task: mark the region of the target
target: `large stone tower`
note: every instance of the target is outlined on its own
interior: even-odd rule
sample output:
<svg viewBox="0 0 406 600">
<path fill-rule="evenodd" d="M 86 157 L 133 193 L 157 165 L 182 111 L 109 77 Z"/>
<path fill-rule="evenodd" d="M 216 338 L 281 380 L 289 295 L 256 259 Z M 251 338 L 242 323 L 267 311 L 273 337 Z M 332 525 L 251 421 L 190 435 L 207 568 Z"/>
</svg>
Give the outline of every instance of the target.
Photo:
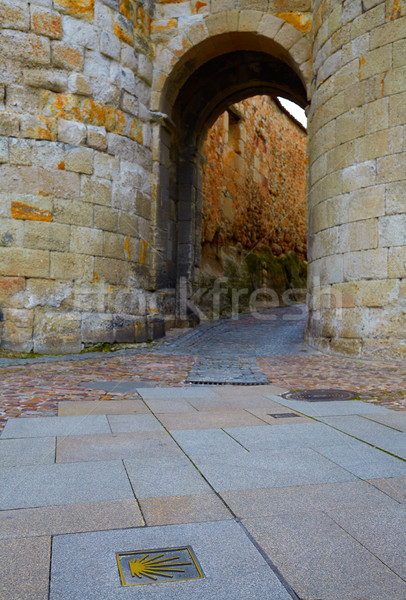
<svg viewBox="0 0 406 600">
<path fill-rule="evenodd" d="M 10 349 L 41 352 L 78 351 L 85 344 L 117 340 L 147 339 L 157 334 L 163 316 L 167 315 L 168 323 L 183 316 L 182 307 L 197 280 L 200 261 L 201 198 L 200 148 L 207 129 L 228 105 L 256 94 L 277 94 L 309 107 L 309 260 L 310 266 L 308 339 L 315 346 L 352 355 L 400 357 L 406 354 L 406 207 L 405 202 L 406 10 L 403 0 L 227 0 L 155 1 L 119 0 L 0 0 L 0 100 L 4 101 L 0 117 L 1 297 L 2 345 Z"/>
</svg>

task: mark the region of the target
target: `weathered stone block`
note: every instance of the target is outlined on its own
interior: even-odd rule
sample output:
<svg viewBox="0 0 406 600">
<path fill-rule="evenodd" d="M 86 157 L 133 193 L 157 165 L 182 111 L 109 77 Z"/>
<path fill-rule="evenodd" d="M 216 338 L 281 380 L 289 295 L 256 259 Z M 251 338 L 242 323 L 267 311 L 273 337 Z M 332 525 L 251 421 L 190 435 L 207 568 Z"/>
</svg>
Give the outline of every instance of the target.
<svg viewBox="0 0 406 600">
<path fill-rule="evenodd" d="M 115 60 L 120 60 L 121 45 L 119 40 L 114 34 L 107 31 L 102 31 L 100 37 L 100 49 L 101 53 Z"/>
<path fill-rule="evenodd" d="M 54 200 L 54 209 L 53 213 L 54 221 L 71 225 L 80 225 L 86 227 L 92 227 L 93 223 L 93 209 L 92 205 L 78 200 L 67 200 L 58 198 Z"/>
<path fill-rule="evenodd" d="M 1 137 L 0 140 L 0 163 L 4 163 L 8 162 L 8 141 L 7 137 Z"/>
<path fill-rule="evenodd" d="M 32 160 L 32 145 L 29 140 L 10 138 L 9 145 L 9 160 L 10 164 L 23 165 L 30 165 Z"/>
<path fill-rule="evenodd" d="M 397 280 L 390 279 L 385 281 L 382 280 L 378 281 L 361 281 L 357 283 L 357 306 L 378 307 L 383 307 L 386 305 L 392 304 L 396 302 L 398 298 L 399 284 Z"/>
<path fill-rule="evenodd" d="M 90 20 L 93 18 L 94 8 L 94 0 L 54 0 L 54 5 L 55 9 L 59 10 L 61 13 L 71 15 L 78 19 Z"/>
<path fill-rule="evenodd" d="M 379 247 L 406 246 L 406 213 L 403 214 L 386 216 L 379 217 Z"/>
<path fill-rule="evenodd" d="M 78 146 L 85 143 L 86 139 L 87 131 L 85 125 L 81 123 L 63 119 L 58 119 L 58 141 L 71 145 Z M 65 165 L 66 168 L 66 162 Z"/>
<path fill-rule="evenodd" d="M 3 0 L 0 4 L 0 24 L 3 29 L 13 29 L 25 31 L 29 29 L 29 6 L 26 2 L 22 2 L 17 0 Z"/>
<path fill-rule="evenodd" d="M 96 228 L 114 232 L 117 231 L 118 215 L 118 211 L 112 208 L 104 206 L 94 205 L 94 224 Z"/>
<path fill-rule="evenodd" d="M 72 73 L 68 79 L 68 87 L 69 91 L 75 94 L 86 96 L 90 96 L 92 92 L 90 83 L 89 79 L 80 73 Z"/>
<path fill-rule="evenodd" d="M 82 70 L 84 62 L 83 51 L 79 48 L 68 45 L 62 42 L 53 42 L 52 47 L 52 62 L 54 66 L 70 70 Z"/>
<path fill-rule="evenodd" d="M 24 242 L 27 248 L 33 248 L 45 250 L 68 251 L 70 242 L 70 227 L 67 225 L 50 222 L 36 222 L 26 221 L 25 228 Z"/>
<path fill-rule="evenodd" d="M 100 280 L 115 285 L 128 285 L 129 272 L 129 263 L 125 261 L 122 261 L 111 258 L 95 257 L 95 266 L 94 268 Z"/>
<path fill-rule="evenodd" d="M 0 247 L 0 262 L 2 266 L 2 273 L 9 276 L 28 277 L 47 277 L 49 274 L 49 252 L 42 250 L 37 250 L 26 248 L 4 247 Z"/>
<path fill-rule="evenodd" d="M 106 206 L 111 206 L 111 182 L 105 179 L 95 178 L 93 179 L 89 178 L 85 178 L 82 180 L 81 197 L 83 201 Z"/>
<path fill-rule="evenodd" d="M 4 321 L 2 331 L 1 346 L 8 350 L 23 352 L 30 352 L 33 347 L 33 310 L 15 309 L 5 309 L 3 312 Z"/>
<path fill-rule="evenodd" d="M 55 354 L 80 352 L 82 348 L 81 337 L 81 317 L 80 313 L 66 313 L 46 311 L 47 312 L 37 312 L 35 316 L 34 327 L 34 352 Z"/>
<path fill-rule="evenodd" d="M 48 279 L 28 279 L 27 281 L 25 297 L 25 308 L 33 308 L 38 306 L 53 307 L 60 307 L 63 302 L 72 294 L 72 283 L 60 282 Z"/>
<path fill-rule="evenodd" d="M 388 257 L 387 250 L 383 248 L 377 248 L 379 249 L 374 249 L 357 252 L 349 252 L 344 255 L 344 275 L 346 281 L 355 281 L 359 279 L 385 279 L 388 274 Z"/>
<path fill-rule="evenodd" d="M 377 183 L 387 183 L 395 181 L 406 180 L 406 153 L 399 153 L 394 155 L 380 158 L 377 161 Z"/>
<path fill-rule="evenodd" d="M 404 181 L 397 182 L 386 185 L 386 214 L 391 214 L 406 213 L 406 204 L 405 185 Z"/>
<path fill-rule="evenodd" d="M 63 280 L 91 281 L 94 277 L 94 261 L 93 257 L 82 254 L 78 254 L 74 252 L 52 252 L 50 258 L 50 274 L 52 278 Z"/>
<path fill-rule="evenodd" d="M 65 169 L 68 171 L 87 174 L 91 175 L 93 172 L 93 165 L 94 151 L 88 148 L 73 148 L 68 150 L 65 160 Z"/>
<path fill-rule="evenodd" d="M 38 34 L 46 36 L 53 39 L 62 39 L 62 21 L 59 14 L 50 12 L 49 11 L 39 7 L 31 6 L 31 26 L 33 31 Z"/>
<path fill-rule="evenodd" d="M 67 84 L 67 77 L 66 73 L 60 71 L 38 68 L 40 69 L 24 69 L 23 73 L 24 75 L 24 83 L 28 86 L 37 88 L 48 89 L 55 92 L 61 92 L 66 90 Z"/>
<path fill-rule="evenodd" d="M 0 113 L 0 134 L 4 136 L 12 136 L 16 137 L 19 135 L 20 121 L 19 117 L 10 113 Z"/>
<path fill-rule="evenodd" d="M 23 307 L 24 303 L 24 299 L 25 279 L 22 277 L 0 277 L 0 308 L 12 308 L 14 309 Z"/>
<path fill-rule="evenodd" d="M 82 332 L 82 339 L 85 344 L 113 343 L 115 340 L 113 321 L 113 315 L 104 313 L 83 313 Z"/>
<path fill-rule="evenodd" d="M 21 31 L 4 30 L 0 32 L 0 46 L 2 55 L 12 59 L 18 58 L 25 63 L 30 64 L 50 64 L 50 44 L 48 39 L 34 34 L 19 32 Z"/>
<path fill-rule="evenodd" d="M 70 248 L 71 252 L 75 252 L 81 254 L 85 254 L 101 256 L 103 255 L 103 231 L 85 227 L 71 226 L 71 231 Z"/>
<path fill-rule="evenodd" d="M 97 150 L 107 150 L 107 142 L 106 131 L 105 127 L 99 127 L 88 125 L 87 128 L 87 142 L 89 146 Z"/>
<path fill-rule="evenodd" d="M 23 137 L 40 140 L 50 140 L 55 141 L 57 138 L 57 121 L 55 118 L 27 115 L 23 115 L 21 118 L 21 133 Z"/>
<path fill-rule="evenodd" d="M 129 242 L 126 242 L 125 236 L 110 232 L 105 231 L 104 236 L 104 256 L 115 258 L 122 260 L 126 260 L 128 258 L 129 246 Z"/>
<path fill-rule="evenodd" d="M 381 216 L 385 214 L 385 185 L 374 186 L 352 192 L 349 198 L 349 221 L 356 221 Z"/>
</svg>

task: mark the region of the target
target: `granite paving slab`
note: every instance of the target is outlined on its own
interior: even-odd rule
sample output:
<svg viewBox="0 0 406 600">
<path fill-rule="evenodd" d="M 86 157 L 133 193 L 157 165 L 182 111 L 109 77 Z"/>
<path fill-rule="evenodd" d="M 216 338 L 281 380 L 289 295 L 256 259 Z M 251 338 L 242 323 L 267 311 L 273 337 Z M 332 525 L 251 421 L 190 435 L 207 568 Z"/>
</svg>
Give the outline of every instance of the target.
<svg viewBox="0 0 406 600">
<path fill-rule="evenodd" d="M 144 517 L 148 526 L 180 524 L 185 523 L 202 522 L 232 519 L 233 515 L 226 507 L 222 501 L 214 493 L 182 496 L 155 498 L 139 498 Z"/>
<path fill-rule="evenodd" d="M 325 416 L 356 415 L 364 414 L 368 415 L 377 414 L 386 414 L 391 412 L 388 409 L 361 401 L 354 400 L 344 401 L 309 402 L 304 401 L 292 400 L 281 397 L 269 396 L 269 398 L 291 409 L 312 417 Z"/>
<path fill-rule="evenodd" d="M 396 429 L 403 432 L 406 432 L 406 412 L 396 411 L 390 411 L 386 414 L 374 414 L 368 415 L 368 418 L 379 423 Z"/>
<path fill-rule="evenodd" d="M 159 415 L 160 420 L 168 430 L 204 429 L 230 427 L 238 427 L 243 425 L 250 426 L 260 426 L 265 425 L 265 422 L 259 418 L 242 409 L 222 409 L 218 410 L 190 413 L 164 413 Z"/>
<path fill-rule="evenodd" d="M 20 465 L 45 464 L 51 464 L 55 462 L 55 455 L 56 441 L 55 437 L 45 437 L 43 438 L 30 438 L 8 439 L 0 439 L 0 468 L 9 467 Z"/>
<path fill-rule="evenodd" d="M 146 414 L 150 412 L 143 401 L 139 399 L 133 400 L 106 400 L 86 401 L 74 402 L 70 401 L 58 402 L 58 416 L 71 416 L 97 414 L 138 414 Z"/>
<path fill-rule="evenodd" d="M 174 441 L 164 431 L 152 431 L 148 432 L 136 432 L 80 436 L 57 438 L 57 445 L 56 462 L 61 463 L 112 460 L 127 458 L 142 458 L 147 457 L 151 458 L 184 456 L 182 452 Z"/>
<path fill-rule="evenodd" d="M 234 455 L 226 454 L 214 456 L 206 455 L 198 455 L 193 457 L 194 462 L 200 471 L 217 492 L 236 490 L 257 489 L 306 485 L 347 481 L 353 481 L 357 479 L 353 474 L 336 465 L 313 450 L 308 448 L 300 448 L 266 452 L 254 451 L 244 454 Z"/>
<path fill-rule="evenodd" d="M 145 401 L 149 409 L 156 414 L 173 412 L 176 413 L 185 413 L 187 412 L 196 413 L 197 411 L 188 400 L 184 399 L 146 399 Z"/>
<path fill-rule="evenodd" d="M 285 425 L 301 423 L 310 423 L 313 421 L 305 416 L 299 414 L 287 409 L 280 405 L 275 405 L 275 408 L 254 408 L 256 407 L 246 409 L 249 413 L 254 415 L 264 421 L 270 425 Z M 281 415 L 285 413 L 297 414 L 295 417 L 290 417 L 286 418 L 280 417 L 276 418 L 270 415 Z"/>
<path fill-rule="evenodd" d="M 406 476 L 406 462 L 383 452 L 375 448 L 354 440 L 355 443 L 348 443 L 341 445 L 318 448 L 318 452 L 330 460 L 341 466 L 362 479 L 368 479 L 384 477 Z"/>
<path fill-rule="evenodd" d="M 373 479 L 369 480 L 369 483 L 374 486 L 375 486 L 389 496 L 402 503 L 406 503 L 406 477 L 394 477 L 392 478 L 385 478 Z"/>
<path fill-rule="evenodd" d="M 329 512 L 330 517 L 341 527 L 358 541 L 400 577 L 406 581 L 406 562 L 405 558 L 406 540 L 406 505 L 401 505 L 386 507 L 382 507 L 366 511 L 361 508 L 342 511 L 336 510 Z"/>
<path fill-rule="evenodd" d="M 220 397 L 225 398 L 254 397 L 259 396 L 261 397 L 270 395 L 277 396 L 289 390 L 274 385 L 269 384 L 265 385 L 257 385 L 252 387 L 225 385 L 215 387 L 216 392 Z"/>
<path fill-rule="evenodd" d="M 163 427 L 153 414 L 142 414 L 140 415 L 108 415 L 107 419 L 110 425 L 112 433 L 138 432 L 159 431 L 163 431 Z"/>
<path fill-rule="evenodd" d="M 124 460 L 128 476 L 137 497 L 149 498 L 154 497 L 177 496 L 186 496 L 196 494 L 208 493 L 212 490 L 193 465 L 186 457 L 172 458 L 159 458 L 151 459 L 147 457 L 141 457 L 137 460 Z"/>
<path fill-rule="evenodd" d="M 123 465 L 121 461 L 99 461 L 101 462 L 73 463 L 45 465 L 22 466 L 4 469 L 0 470 L 0 510 L 9 509 L 28 508 L 86 502 L 102 501 L 133 498 L 133 493 Z"/>
<path fill-rule="evenodd" d="M 276 412 L 279 410 L 286 411 L 286 409 L 279 403 L 273 401 L 260 394 L 256 395 L 247 391 L 246 394 L 225 395 L 214 398 L 194 398 L 189 400 L 189 403 L 196 409 L 200 411 L 224 409 L 245 409 L 249 410 L 253 408 L 260 408 L 269 409 L 269 412 Z M 252 388 L 243 388 L 249 390 Z"/>
<path fill-rule="evenodd" d="M 249 450 L 261 450 L 265 449 L 276 450 L 280 448 L 298 448 L 302 447 L 317 448 L 331 445 L 344 444 L 349 437 L 332 429 L 321 423 L 309 422 L 311 423 L 290 423 L 282 427 L 272 427 L 268 425 L 260 428 L 245 427 L 226 429 L 226 432 Z"/>
<path fill-rule="evenodd" d="M 115 380 L 103 380 L 99 381 L 89 381 L 80 383 L 81 387 L 84 387 L 90 389 L 101 390 L 126 394 L 134 394 L 134 396 L 137 396 L 137 388 L 144 387 L 155 387 L 157 384 L 154 382 L 148 382 Z"/>
<path fill-rule="evenodd" d="M 289 487 L 221 492 L 221 496 L 236 515 L 243 518 L 267 516 L 282 514 L 295 514 L 301 512 L 312 512 L 353 508 L 360 508 L 366 511 L 383 507 L 392 507 L 396 505 L 396 501 L 367 482 L 357 480 L 353 481 Z"/>
<path fill-rule="evenodd" d="M 144 400 L 157 399 L 161 399 L 165 400 L 176 399 L 205 398 L 214 398 L 218 396 L 215 391 L 209 387 L 192 386 L 178 387 L 157 387 L 150 389 L 147 388 L 138 390 Z"/>
<path fill-rule="evenodd" d="M 339 430 L 347 433 L 361 440 L 406 459 L 406 434 L 395 430 L 382 424 L 373 421 L 359 416 L 338 416 L 334 417 L 320 417 L 321 421 Z"/>
<path fill-rule="evenodd" d="M 173 437 L 187 455 L 194 456 L 201 454 L 205 455 L 216 454 L 226 455 L 227 454 L 232 456 L 242 454 L 246 454 L 247 450 L 240 444 L 223 431 L 218 429 L 206 429 L 202 430 L 177 430 L 172 432 Z M 257 430 L 256 426 L 254 429 Z"/>
<path fill-rule="evenodd" d="M 47 437 L 105 433 L 110 433 L 110 428 L 107 419 L 104 415 L 92 415 L 88 416 L 54 417 L 21 418 L 8 420 L 1 435 L 1 439 L 9 438 L 42 437 Z"/>
<path fill-rule="evenodd" d="M 30 537 L 71 533 L 77 533 L 96 530 L 120 529 L 145 525 L 139 507 L 135 499 L 120 500 L 61 505 L 26 509 L 8 510 L 0 511 L 0 538 Z"/>
<path fill-rule="evenodd" d="M 243 523 L 290 583 L 300 598 L 311 600 L 321 599 L 332 600 L 403 600 L 406 596 L 406 583 L 338 525 L 327 515 L 320 513 L 298 513 L 291 515 L 245 519 Z"/>
<path fill-rule="evenodd" d="M 50 555 L 51 551 L 51 537 L 35 537 L 31 538 L 2 540 L 0 547 L 0 563 L 1 567 L 0 588 L 0 599 L 5 600 L 48 600 Z"/>
<path fill-rule="evenodd" d="M 118 600 L 135 597 L 140 600 L 187 600 L 195 599 L 208 600 L 288 600 L 292 598 L 238 524 L 231 520 L 205 523 L 142 528 L 116 531 L 88 533 L 55 537 L 53 543 L 50 600 L 76 600 L 81 597 L 90 600 Z M 184 545 L 191 546 L 204 573 L 204 578 L 190 581 L 157 583 L 126 588 L 121 586 L 116 559 L 116 553 L 145 549 L 179 547 Z"/>
</svg>

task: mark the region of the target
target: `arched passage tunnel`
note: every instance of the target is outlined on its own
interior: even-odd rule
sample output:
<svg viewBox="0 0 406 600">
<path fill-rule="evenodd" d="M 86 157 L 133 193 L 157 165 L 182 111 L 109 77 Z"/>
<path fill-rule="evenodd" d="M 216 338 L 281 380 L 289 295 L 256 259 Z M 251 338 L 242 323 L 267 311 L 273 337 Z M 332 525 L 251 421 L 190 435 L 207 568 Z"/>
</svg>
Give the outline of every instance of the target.
<svg viewBox="0 0 406 600">
<path fill-rule="evenodd" d="M 196 68 L 196 61 L 185 61 L 183 68 L 172 75 L 176 85 L 182 83 L 177 94 L 170 94 L 175 83 L 169 78 L 162 109 L 168 116 L 165 127 L 161 127 L 161 138 L 162 148 L 159 169 L 159 209 L 157 213 L 157 246 L 163 250 L 156 265 L 157 287 L 179 289 L 181 283 L 183 296 L 190 297 L 194 285 L 198 283 L 196 275 L 200 266 L 201 254 L 201 216 L 202 194 L 200 150 L 208 130 L 222 112 L 235 103 L 255 95 L 265 94 L 285 97 L 303 107 L 307 105 L 306 91 L 301 79 L 279 50 L 272 46 L 273 53 L 255 50 L 235 50 L 223 53 L 208 60 Z M 177 321 L 185 319 L 184 308 L 178 297 L 177 310 Z M 248 45 L 247 39 L 239 41 Z"/>
</svg>

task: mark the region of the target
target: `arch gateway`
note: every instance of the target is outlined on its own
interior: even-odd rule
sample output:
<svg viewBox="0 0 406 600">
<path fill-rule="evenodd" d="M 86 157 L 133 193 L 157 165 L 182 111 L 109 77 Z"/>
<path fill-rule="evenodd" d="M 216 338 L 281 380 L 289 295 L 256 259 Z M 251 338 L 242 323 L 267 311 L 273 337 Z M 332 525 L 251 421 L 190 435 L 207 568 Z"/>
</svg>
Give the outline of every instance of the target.
<svg viewBox="0 0 406 600">
<path fill-rule="evenodd" d="M 256 94 L 268 93 L 286 97 L 307 108 L 309 119 L 308 166 L 309 317 L 306 334 L 311 345 L 326 351 L 364 357 L 402 358 L 406 357 L 406 0 L 160 0 L 0 0 L 0 202 L 1 234 L 0 257 L 1 347 L 22 352 L 77 352 L 86 344 L 152 339 L 185 316 L 183 308 L 198 281 L 200 258 L 201 197 L 200 148 L 206 130 L 228 105 Z"/>
</svg>

